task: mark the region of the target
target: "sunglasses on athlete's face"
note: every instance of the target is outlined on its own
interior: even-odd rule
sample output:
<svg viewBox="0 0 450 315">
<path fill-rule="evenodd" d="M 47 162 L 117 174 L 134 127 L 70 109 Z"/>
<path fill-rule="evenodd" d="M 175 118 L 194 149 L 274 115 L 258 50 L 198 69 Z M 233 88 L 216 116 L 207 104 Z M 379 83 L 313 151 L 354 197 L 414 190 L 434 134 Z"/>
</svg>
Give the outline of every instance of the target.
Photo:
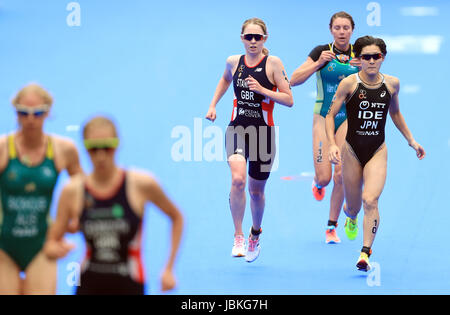
<svg viewBox="0 0 450 315">
<path fill-rule="evenodd" d="M 383 56 L 383 54 L 382 53 L 378 53 L 376 54 L 364 54 L 360 55 L 360 58 L 364 60 L 369 61 L 373 58 L 374 60 L 378 60 L 382 58 Z"/>
<path fill-rule="evenodd" d="M 17 113 L 20 117 L 24 117 L 25 118 L 29 116 L 29 115 L 33 115 L 35 118 L 39 118 L 45 115 L 46 112 L 44 111 L 38 111 L 31 113 L 24 111 L 17 111 Z"/>
<path fill-rule="evenodd" d="M 245 40 L 249 41 L 253 41 L 251 40 L 255 39 L 255 41 L 260 41 L 265 38 L 266 38 L 266 35 L 258 34 L 242 34 L 242 36 Z"/>
<path fill-rule="evenodd" d="M 16 107 L 16 111 L 19 116 L 25 118 L 29 116 L 29 115 L 33 115 L 35 118 L 39 118 L 45 115 L 49 110 L 49 106 L 46 105 L 38 107 L 30 107 L 22 105 L 18 105 L 14 107 Z"/>
<path fill-rule="evenodd" d="M 103 151 L 109 154 L 110 153 L 111 153 L 116 149 L 114 148 L 108 147 L 104 147 L 98 148 L 94 147 L 86 150 L 91 154 L 96 154 L 98 152 Z"/>
<path fill-rule="evenodd" d="M 108 138 L 104 139 L 88 139 L 84 140 L 84 145 L 88 152 L 92 154 L 94 154 L 100 151 L 106 151 L 104 152 L 110 153 L 114 151 L 118 147 L 119 143 L 119 139 L 117 138 Z"/>
</svg>

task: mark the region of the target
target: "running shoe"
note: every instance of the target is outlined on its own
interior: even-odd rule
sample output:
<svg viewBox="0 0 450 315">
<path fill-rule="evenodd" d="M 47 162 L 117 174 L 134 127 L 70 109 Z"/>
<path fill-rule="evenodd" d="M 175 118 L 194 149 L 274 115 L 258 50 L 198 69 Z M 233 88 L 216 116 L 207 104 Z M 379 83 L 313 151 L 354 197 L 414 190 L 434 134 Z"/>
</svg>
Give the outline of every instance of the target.
<svg viewBox="0 0 450 315">
<path fill-rule="evenodd" d="M 245 238 L 243 235 L 236 235 L 234 238 L 234 244 L 233 246 L 231 255 L 234 257 L 244 257 L 246 253 L 246 249 Z"/>
<path fill-rule="evenodd" d="M 354 220 L 348 217 L 347 218 L 345 224 L 345 232 L 349 240 L 355 240 L 358 234 L 358 221 L 356 217 Z"/>
<path fill-rule="evenodd" d="M 248 241 L 248 245 L 247 252 L 245 256 L 246 261 L 250 263 L 256 260 L 258 257 L 260 253 L 260 246 L 259 241 L 260 237 L 258 236 L 259 237 L 255 240 L 252 239 L 252 235 L 251 232 Z"/>
<path fill-rule="evenodd" d="M 371 268 L 369 261 L 369 257 L 367 253 L 361 252 L 361 253 L 356 266 L 359 271 L 368 272 Z"/>
<path fill-rule="evenodd" d="M 334 226 L 328 226 L 326 230 L 326 243 L 329 244 L 336 244 L 341 243 L 341 241 L 336 232 L 336 227 Z"/>
<path fill-rule="evenodd" d="M 320 189 L 318 188 L 316 183 L 315 180 L 313 180 L 312 185 L 312 190 L 314 198 L 318 201 L 322 201 L 325 196 L 325 187 L 320 188 Z"/>
</svg>

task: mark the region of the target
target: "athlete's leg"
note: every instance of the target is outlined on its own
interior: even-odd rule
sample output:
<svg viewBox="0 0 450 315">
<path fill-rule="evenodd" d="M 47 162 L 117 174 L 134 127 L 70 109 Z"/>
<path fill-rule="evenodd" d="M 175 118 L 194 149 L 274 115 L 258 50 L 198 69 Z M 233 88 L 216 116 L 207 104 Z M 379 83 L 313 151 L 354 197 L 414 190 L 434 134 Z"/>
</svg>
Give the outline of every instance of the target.
<svg viewBox="0 0 450 315">
<path fill-rule="evenodd" d="M 265 197 L 264 190 L 267 179 L 263 180 L 259 180 L 252 178 L 254 177 L 249 176 L 249 190 L 251 198 L 252 223 L 252 227 L 248 241 L 248 245 L 247 252 L 245 258 L 247 262 L 252 262 L 258 258 L 260 251 L 260 233 L 262 220 L 264 212 L 265 202 Z"/>
<path fill-rule="evenodd" d="M 50 260 L 45 255 L 41 250 L 26 269 L 26 277 L 24 283 L 24 295 L 52 295 L 56 294 L 56 288 L 57 266 L 56 261 Z"/>
<path fill-rule="evenodd" d="M 21 286 L 20 271 L 17 265 L 4 251 L 0 250 L 0 295 L 17 295 L 21 294 Z"/>
<path fill-rule="evenodd" d="M 364 223 L 363 227 L 364 231 L 364 237 L 363 246 L 371 248 L 375 238 L 380 222 L 378 206 L 378 200 L 383 190 L 385 184 L 387 168 L 387 147 L 384 145 L 372 158 L 366 165 L 363 172 L 364 184 L 364 188 L 362 193 L 362 197 L 364 210 Z"/>
<path fill-rule="evenodd" d="M 314 114 L 313 121 L 313 154 L 315 173 L 315 177 L 314 179 L 317 185 L 324 187 L 328 185 L 331 179 L 332 173 L 332 169 L 330 161 L 328 159 L 328 150 L 329 144 L 326 136 L 325 125 L 325 118 L 318 114 Z"/>
<path fill-rule="evenodd" d="M 344 192 L 346 203 L 346 210 L 345 208 L 346 215 L 352 219 L 356 218 L 361 208 L 362 200 L 362 192 L 363 174 L 363 170 L 359 162 L 349 147 L 348 143 L 344 143 L 342 150 L 342 176 L 343 180 Z"/>
<path fill-rule="evenodd" d="M 264 212 L 265 204 L 265 196 L 264 191 L 267 180 L 258 180 L 253 178 L 249 175 L 249 191 L 251 199 L 250 203 L 251 207 L 252 216 L 253 222 L 253 229 L 256 231 L 260 230 Z"/>
<path fill-rule="evenodd" d="M 247 168 L 247 164 L 246 159 L 241 155 L 235 154 L 228 157 L 228 162 L 231 172 L 232 178 L 232 182 L 229 201 L 234 225 L 235 229 L 235 235 L 243 235 L 242 224 L 245 212 L 246 198 L 245 191 Z"/>
<path fill-rule="evenodd" d="M 337 222 L 341 211 L 342 205 L 344 201 L 344 190 L 342 176 L 342 165 L 335 165 L 333 178 L 334 180 L 334 185 L 333 190 L 331 195 L 330 206 L 330 211 L 329 220 Z M 341 124 L 341 125 L 337 131 L 335 136 L 337 145 L 339 146 L 342 153 L 344 142 L 345 144 L 345 139 L 347 131 L 347 121 Z"/>
</svg>

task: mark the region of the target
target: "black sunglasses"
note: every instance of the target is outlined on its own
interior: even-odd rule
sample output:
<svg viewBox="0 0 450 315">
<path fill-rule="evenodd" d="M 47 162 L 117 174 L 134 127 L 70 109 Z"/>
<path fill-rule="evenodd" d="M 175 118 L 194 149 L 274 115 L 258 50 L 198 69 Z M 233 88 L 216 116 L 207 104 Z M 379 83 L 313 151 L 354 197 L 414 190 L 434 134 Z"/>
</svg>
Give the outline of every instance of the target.
<svg viewBox="0 0 450 315">
<path fill-rule="evenodd" d="M 383 54 L 382 53 L 379 53 L 375 54 L 363 54 L 359 56 L 364 60 L 369 61 L 373 58 L 375 60 L 377 60 L 383 57 Z"/>
<path fill-rule="evenodd" d="M 243 38 L 248 41 L 251 41 L 254 37 L 255 41 L 261 41 L 264 37 L 265 39 L 266 35 L 256 34 L 242 34 Z"/>
</svg>

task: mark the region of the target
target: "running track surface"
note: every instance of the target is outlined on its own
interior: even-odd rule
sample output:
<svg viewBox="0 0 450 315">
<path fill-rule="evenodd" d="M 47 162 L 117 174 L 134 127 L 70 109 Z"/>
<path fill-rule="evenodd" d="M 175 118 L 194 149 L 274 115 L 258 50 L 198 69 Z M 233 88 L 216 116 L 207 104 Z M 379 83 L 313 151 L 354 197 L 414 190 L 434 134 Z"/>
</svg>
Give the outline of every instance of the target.
<svg viewBox="0 0 450 315">
<path fill-rule="evenodd" d="M 136 0 L 131 4 L 120 1 L 80 0 L 81 27 L 69 27 L 66 22 L 68 1 L 41 0 L 37 1 L 3 0 L 0 4 L 0 38 L 1 98 L 0 135 L 16 129 L 15 115 L 8 101 L 20 87 L 31 81 L 39 82 L 53 93 L 55 104 L 45 131 L 71 138 L 81 148 L 80 125 L 95 114 L 108 114 L 116 118 L 122 141 L 118 157 L 119 164 L 153 172 L 186 216 L 186 229 L 176 268 L 179 285 L 171 294 L 448 294 L 450 275 L 446 262 L 450 261 L 447 236 L 449 211 L 446 195 L 450 170 L 447 158 L 450 153 L 449 108 L 445 94 L 448 89 L 446 71 L 450 66 L 444 52 L 449 50 L 445 29 L 449 29 L 450 5 L 445 1 L 378 1 L 381 9 L 380 26 L 368 26 L 367 18 L 373 9 L 367 9 L 368 2 L 348 1 L 343 4 L 333 1 L 282 1 L 276 3 L 264 0 L 254 7 L 250 2 L 230 0 L 226 5 L 202 1 L 185 2 L 180 0 L 157 3 L 153 1 Z M 345 217 L 341 215 L 338 232 L 344 242 L 330 247 L 323 242 L 332 185 L 321 203 L 314 201 L 310 191 L 312 171 L 311 133 L 315 86 L 315 77 L 293 91 L 295 103 L 293 109 L 277 106 L 274 112 L 275 122 L 279 127 L 279 167 L 270 177 L 266 190 L 266 210 L 261 241 L 261 256 L 252 264 L 230 257 L 233 229 L 228 203 L 230 176 L 227 164 L 223 161 L 194 160 L 194 151 L 205 147 L 212 139 L 200 136 L 212 123 L 203 119 L 228 55 L 244 53 L 239 36 L 243 20 L 257 15 L 267 23 L 270 36 L 267 43 L 270 53 L 281 58 L 289 75 L 303 62 L 312 48 L 331 41 L 327 23 L 332 14 L 342 9 L 351 13 L 357 25 L 352 40 L 367 34 L 387 36 L 398 39 L 390 47 L 382 71 L 400 78 L 402 88 L 400 95 L 401 110 L 417 141 L 425 147 L 428 156 L 420 162 L 390 120 L 387 126 L 387 144 L 389 152 L 388 177 L 380 202 L 381 223 L 371 260 L 377 267 L 370 276 L 355 271 L 355 263 L 362 245 L 362 232 L 354 243 L 346 240 L 343 228 Z M 144 258 L 149 285 L 146 293 L 159 295 L 159 276 L 168 255 L 169 237 L 169 221 L 153 206 L 149 206 L 145 215 Z M 65 280 L 70 276 L 67 265 L 82 260 L 84 249 L 81 235 L 67 236 L 78 248 L 59 264 L 58 294 L 72 294 L 74 290 Z M 186 126 L 191 132 L 191 161 L 175 162 L 171 154 L 172 146 L 180 139 L 170 137 L 176 126 Z M 233 93 L 231 87 L 219 104 L 215 126 L 224 131 L 231 115 Z M 426 16 L 411 15 L 411 7 L 428 7 Z M 90 171 L 88 156 L 80 148 L 83 167 Z M 62 174 L 57 187 L 55 200 L 68 176 Z M 247 204 L 245 230 L 251 226 L 250 208 Z M 296 175 L 298 180 L 286 181 L 280 178 L 289 175 Z M 193 147 L 200 139 L 204 147 Z"/>
</svg>

